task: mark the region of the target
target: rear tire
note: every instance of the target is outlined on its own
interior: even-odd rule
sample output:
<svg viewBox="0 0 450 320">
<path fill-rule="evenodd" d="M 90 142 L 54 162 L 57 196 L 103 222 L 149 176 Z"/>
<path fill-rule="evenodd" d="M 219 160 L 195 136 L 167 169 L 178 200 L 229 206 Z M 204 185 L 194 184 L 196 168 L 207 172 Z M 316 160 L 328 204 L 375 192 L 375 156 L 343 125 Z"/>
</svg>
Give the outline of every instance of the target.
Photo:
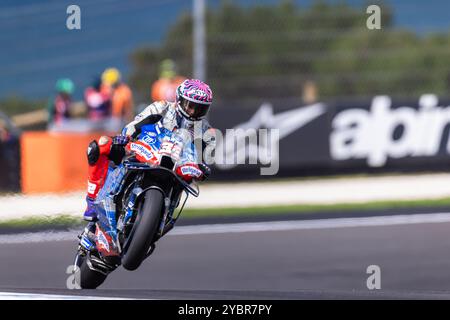
<svg viewBox="0 0 450 320">
<path fill-rule="evenodd" d="M 82 261 L 80 265 L 79 270 L 76 271 L 75 276 L 75 280 L 81 289 L 95 289 L 102 284 L 105 280 L 107 276 L 99 272 L 90 269 L 87 262 L 90 257 L 86 256 L 82 258 L 80 257 Z"/>
<path fill-rule="evenodd" d="M 137 269 L 145 258 L 152 244 L 159 225 L 161 215 L 163 208 L 163 200 L 164 198 L 162 192 L 156 189 L 150 189 L 146 191 L 143 205 L 140 208 L 139 212 L 128 240 L 129 242 L 122 258 L 122 264 L 124 268 L 131 271 Z"/>
</svg>

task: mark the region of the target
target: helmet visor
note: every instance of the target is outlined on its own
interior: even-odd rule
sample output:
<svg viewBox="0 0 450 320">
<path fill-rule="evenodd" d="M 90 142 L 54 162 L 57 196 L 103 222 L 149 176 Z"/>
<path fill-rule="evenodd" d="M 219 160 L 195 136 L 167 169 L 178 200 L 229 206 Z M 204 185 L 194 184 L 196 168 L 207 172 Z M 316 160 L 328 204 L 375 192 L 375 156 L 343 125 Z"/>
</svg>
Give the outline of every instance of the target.
<svg viewBox="0 0 450 320">
<path fill-rule="evenodd" d="M 181 99 L 180 103 L 181 107 L 188 117 L 192 120 L 197 120 L 201 119 L 205 117 L 209 110 L 210 105 L 193 102 L 185 99 Z"/>
</svg>

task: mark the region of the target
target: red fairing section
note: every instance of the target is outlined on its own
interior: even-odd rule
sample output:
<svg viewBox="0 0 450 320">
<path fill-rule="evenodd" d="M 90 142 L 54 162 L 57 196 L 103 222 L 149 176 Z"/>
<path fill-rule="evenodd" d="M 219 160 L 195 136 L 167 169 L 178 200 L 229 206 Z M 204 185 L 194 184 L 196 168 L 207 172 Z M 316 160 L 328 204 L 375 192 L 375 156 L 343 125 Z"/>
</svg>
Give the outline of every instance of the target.
<svg viewBox="0 0 450 320">
<path fill-rule="evenodd" d="M 177 175 L 179 175 L 184 180 L 187 182 L 191 182 L 194 179 L 199 179 L 202 177 L 203 173 L 200 169 L 198 165 L 194 163 L 189 163 L 178 167 L 176 170 Z"/>
<path fill-rule="evenodd" d="M 120 254 L 119 253 L 111 237 L 99 227 L 97 227 L 96 230 L 96 247 L 99 252 L 105 257 L 110 256 L 117 256 Z"/>
</svg>

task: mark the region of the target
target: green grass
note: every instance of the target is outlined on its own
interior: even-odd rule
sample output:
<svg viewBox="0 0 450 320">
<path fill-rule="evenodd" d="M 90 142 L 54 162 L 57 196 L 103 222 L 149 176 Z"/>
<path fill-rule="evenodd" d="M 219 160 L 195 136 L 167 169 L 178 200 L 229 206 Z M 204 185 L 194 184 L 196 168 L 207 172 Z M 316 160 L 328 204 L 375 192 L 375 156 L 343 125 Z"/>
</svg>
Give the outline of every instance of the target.
<svg viewBox="0 0 450 320">
<path fill-rule="evenodd" d="M 61 215 L 53 217 L 34 217 L 18 219 L 14 219 L 5 221 L 0 221 L 0 229 L 28 229 L 32 230 L 35 229 L 46 228 L 50 226 L 53 228 L 63 228 L 71 226 L 75 227 L 84 225 L 80 218 L 75 217 L 66 215 Z"/>
<path fill-rule="evenodd" d="M 194 209 L 185 209 L 181 215 L 183 219 L 209 217 L 221 217 L 254 216 L 284 214 L 291 214 L 323 212 L 346 212 L 370 210 L 378 210 L 402 208 L 438 207 L 450 207 L 450 197 L 431 200 L 405 200 L 383 201 L 360 203 L 356 204 L 352 203 L 313 205 L 287 205 L 259 207 L 235 208 Z M 80 227 L 85 224 L 80 218 L 64 215 L 54 217 L 36 217 L 4 221 L 0 221 L 0 230 L 4 229 L 15 230 L 28 230 L 48 228 L 55 228 Z"/>
<path fill-rule="evenodd" d="M 401 208 L 428 207 L 450 207 L 450 197 L 433 200 L 404 200 L 380 201 L 354 204 L 356 203 L 329 204 L 319 205 L 287 205 L 260 207 L 238 208 L 225 208 L 203 209 L 187 209 L 183 211 L 182 216 L 187 218 L 202 217 L 216 217 L 231 216 L 246 215 L 244 216 L 284 213 L 303 213 L 326 212 L 377 210 Z"/>
</svg>

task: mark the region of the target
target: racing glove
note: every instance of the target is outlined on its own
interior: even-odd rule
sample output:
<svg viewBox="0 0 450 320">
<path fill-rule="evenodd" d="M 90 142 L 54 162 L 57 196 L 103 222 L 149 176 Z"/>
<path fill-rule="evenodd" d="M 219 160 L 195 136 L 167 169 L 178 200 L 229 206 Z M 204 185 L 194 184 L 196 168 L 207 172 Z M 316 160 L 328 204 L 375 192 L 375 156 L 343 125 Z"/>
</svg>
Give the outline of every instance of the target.
<svg viewBox="0 0 450 320">
<path fill-rule="evenodd" d="M 116 135 L 118 136 L 114 136 L 112 142 L 113 145 L 119 145 L 124 146 L 129 142 L 130 138 L 128 136 L 124 135 Z"/>
<path fill-rule="evenodd" d="M 205 164 L 201 163 L 203 164 L 198 164 L 198 165 L 200 169 L 203 173 L 202 177 L 198 180 L 202 181 L 207 180 L 211 173 L 211 171 L 210 167 Z"/>
</svg>

